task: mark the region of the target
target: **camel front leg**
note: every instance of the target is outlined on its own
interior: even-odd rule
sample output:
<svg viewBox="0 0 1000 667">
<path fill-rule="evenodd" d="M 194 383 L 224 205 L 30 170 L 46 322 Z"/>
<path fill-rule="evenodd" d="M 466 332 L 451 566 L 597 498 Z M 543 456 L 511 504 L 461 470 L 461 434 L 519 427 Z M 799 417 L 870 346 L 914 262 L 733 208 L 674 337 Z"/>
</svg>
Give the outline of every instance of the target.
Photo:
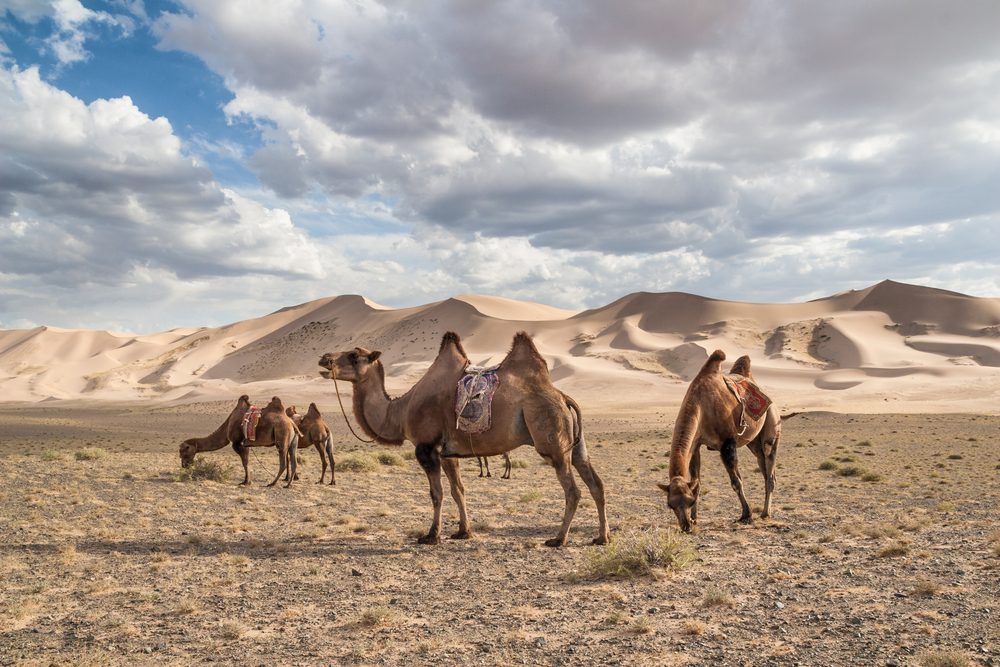
<svg viewBox="0 0 1000 667">
<path fill-rule="evenodd" d="M 749 506 L 744 493 L 742 481 L 739 471 L 735 440 L 731 439 L 724 442 L 720 450 L 722 461 L 730 478 L 732 487 L 737 493 L 742 509 L 742 513 L 738 521 L 745 524 L 752 523 L 752 517 Z"/>
<path fill-rule="evenodd" d="M 248 463 L 249 457 L 249 448 L 239 443 L 235 442 L 231 445 L 240 457 L 245 475 L 243 482 L 241 482 L 240 486 L 249 486 L 250 483 Z"/>
<path fill-rule="evenodd" d="M 442 459 L 442 467 L 449 480 L 453 499 L 458 507 L 460 518 L 459 531 L 450 536 L 453 539 L 471 539 L 472 533 L 468 517 L 464 495 L 465 491 L 461 478 L 459 460 L 451 458 Z"/>
<path fill-rule="evenodd" d="M 427 476 L 430 488 L 430 493 L 433 506 L 433 520 L 428 534 L 418 539 L 419 544 L 440 544 L 440 530 L 443 495 L 443 490 L 441 478 L 441 458 L 434 444 L 421 444 L 416 447 L 416 457 Z"/>
<path fill-rule="evenodd" d="M 564 490 L 565 500 L 565 507 L 563 521 L 558 535 L 554 538 L 545 541 L 545 545 L 551 547 L 560 547 L 566 544 L 569 531 L 580 497 L 580 492 L 573 477 L 569 462 L 565 458 L 554 460 L 553 465 L 559 480 Z"/>
<path fill-rule="evenodd" d="M 693 447 L 691 458 L 689 462 L 689 484 L 694 498 L 694 502 L 691 507 L 690 514 L 692 523 L 697 523 L 698 507 L 700 484 L 700 443 L 695 443 Z"/>
<path fill-rule="evenodd" d="M 315 448 L 319 454 L 322 468 L 320 477 L 317 483 L 318 484 L 322 485 L 324 481 L 327 468 L 327 456 L 321 441 L 317 441 L 315 444 Z"/>
</svg>

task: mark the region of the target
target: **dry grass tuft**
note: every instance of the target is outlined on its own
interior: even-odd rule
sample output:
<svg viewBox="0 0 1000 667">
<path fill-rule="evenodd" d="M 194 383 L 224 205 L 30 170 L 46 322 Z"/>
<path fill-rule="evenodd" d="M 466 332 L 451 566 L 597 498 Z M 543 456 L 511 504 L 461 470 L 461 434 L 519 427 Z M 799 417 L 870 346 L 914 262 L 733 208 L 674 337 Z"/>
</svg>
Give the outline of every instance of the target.
<svg viewBox="0 0 1000 667">
<path fill-rule="evenodd" d="M 915 582 L 912 592 L 913 595 L 919 597 L 931 597 L 938 593 L 941 588 L 941 584 L 935 580 L 923 578 L 925 579 L 920 579 Z"/>
<path fill-rule="evenodd" d="M 523 503 L 539 501 L 543 496 L 542 492 L 538 490 L 531 490 L 521 495 L 518 500 Z"/>
<path fill-rule="evenodd" d="M 399 615 L 397 611 L 387 606 L 378 606 L 367 610 L 361 614 L 358 622 L 361 626 L 370 628 L 383 626 L 394 625 L 399 622 Z"/>
<path fill-rule="evenodd" d="M 687 619 L 682 625 L 682 630 L 684 635 L 699 636 L 705 634 L 707 628 L 706 624 L 699 620 L 693 619 Z"/>
<path fill-rule="evenodd" d="M 99 460 L 107 456 L 107 451 L 102 448 L 96 447 L 86 447 L 78 450 L 74 453 L 75 459 L 79 461 Z"/>
<path fill-rule="evenodd" d="M 819 470 L 829 471 L 830 470 L 835 470 L 839 468 L 838 464 L 830 460 L 826 460 L 819 464 Z"/>
<path fill-rule="evenodd" d="M 41 455 L 42 460 L 47 461 L 59 461 L 65 458 L 63 453 L 56 450 L 50 450 L 45 450 Z"/>
<path fill-rule="evenodd" d="M 377 457 L 378 463 L 384 466 L 404 466 L 405 464 L 403 457 L 396 453 L 392 452 L 380 452 L 376 455 Z"/>
<path fill-rule="evenodd" d="M 962 652 L 953 650 L 940 650 L 923 654 L 919 658 L 919 665 L 922 667 L 972 667 L 974 664 L 966 654 Z"/>
<path fill-rule="evenodd" d="M 726 607 L 731 608 L 735 606 L 735 602 L 732 596 L 725 590 L 718 588 L 709 588 L 704 593 L 702 602 L 704 607 Z"/>
<path fill-rule="evenodd" d="M 183 482 L 199 480 L 206 480 L 218 482 L 225 482 L 229 480 L 232 471 L 231 467 L 215 460 L 211 460 L 198 456 L 188 468 L 183 468 L 174 475 L 174 481 Z"/>
<path fill-rule="evenodd" d="M 641 635 L 652 634 L 654 631 L 653 625 L 648 616 L 638 616 L 632 623 L 629 629 L 633 634 Z"/>
<path fill-rule="evenodd" d="M 517 458 L 511 458 L 511 465 L 512 469 L 525 469 L 529 467 L 529 463 L 526 460 Z"/>
<path fill-rule="evenodd" d="M 837 472 L 841 476 L 848 477 L 863 476 L 868 472 L 865 469 L 859 466 L 847 466 L 841 469 Z"/>
<path fill-rule="evenodd" d="M 909 547 L 901 542 L 895 542 L 881 548 L 877 553 L 876 556 L 880 558 L 896 557 L 905 555 L 909 553 Z"/>
<path fill-rule="evenodd" d="M 242 624 L 234 620 L 223 620 L 218 624 L 219 632 L 219 636 L 224 639 L 231 640 L 235 640 L 240 638 L 245 634 L 245 629 Z"/>
<path fill-rule="evenodd" d="M 376 472 L 379 468 L 379 463 L 375 458 L 368 454 L 355 452 L 340 458 L 337 462 L 337 471 L 356 472 Z"/>
<path fill-rule="evenodd" d="M 587 559 L 584 570 L 584 575 L 593 578 L 628 577 L 651 574 L 658 570 L 680 570 L 694 560 L 695 550 L 690 538 L 675 531 L 654 529 L 649 531 L 634 531 L 616 537 L 606 546 L 589 550 L 586 555 Z"/>
</svg>

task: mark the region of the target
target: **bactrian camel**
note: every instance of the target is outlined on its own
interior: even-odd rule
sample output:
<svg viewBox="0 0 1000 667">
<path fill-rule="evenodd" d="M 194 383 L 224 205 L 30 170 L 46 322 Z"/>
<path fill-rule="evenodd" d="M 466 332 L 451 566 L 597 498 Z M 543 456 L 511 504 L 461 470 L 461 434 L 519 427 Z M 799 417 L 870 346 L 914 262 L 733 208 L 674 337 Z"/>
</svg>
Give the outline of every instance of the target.
<svg viewBox="0 0 1000 667">
<path fill-rule="evenodd" d="M 318 450 L 322 465 L 321 475 L 317 483 L 322 485 L 329 462 L 331 473 L 330 485 L 335 485 L 335 463 L 333 454 L 332 433 L 325 422 L 315 403 L 310 403 L 307 411 L 303 416 L 297 413 L 295 406 L 287 408 L 286 413 L 297 426 L 301 434 L 299 445 L 303 450 L 313 446 Z"/>
<path fill-rule="evenodd" d="M 523 445 L 533 445 L 537 452 L 554 467 L 565 493 L 565 510 L 558 534 L 544 543 L 548 546 L 564 546 L 580 496 L 571 468 L 572 464 L 587 485 L 598 509 L 599 530 L 594 544 L 605 544 L 609 540 L 603 483 L 591 464 L 583 436 L 579 404 L 553 386 L 547 366 L 526 332 L 514 336 L 512 347 L 498 369 L 500 384 L 492 398 L 492 417 L 490 429 L 472 436 L 456 428 L 456 386 L 469 362 L 458 335 L 450 331 L 443 336 L 438 355 L 425 374 L 406 394 L 393 399 L 386 393 L 380 352 L 358 347 L 348 351 L 325 354 L 320 361 L 324 376 L 352 382 L 354 415 L 364 432 L 381 444 L 400 445 L 405 439 L 414 444 L 416 457 L 428 477 L 434 517 L 428 533 L 418 540 L 421 544 L 439 544 L 443 495 L 441 470 L 447 475 L 459 513 L 459 528 L 452 539 L 468 539 L 472 535 L 459 468 L 459 458 L 500 455 Z"/>
<path fill-rule="evenodd" d="M 480 456 L 476 458 L 479 466 L 479 477 L 492 477 L 490 469 L 489 458 Z M 505 470 L 501 477 L 503 479 L 510 479 L 512 465 L 510 457 L 508 453 L 504 453 L 503 456 L 505 463 Z"/>
<path fill-rule="evenodd" d="M 705 445 L 709 450 L 718 451 L 742 507 L 742 512 L 738 522 L 752 523 L 751 511 L 745 496 L 738 466 L 737 450 L 745 445 L 754 453 L 765 482 L 765 499 L 761 518 L 769 517 L 771 497 L 775 485 L 774 468 L 781 430 L 781 419 L 773 403 L 759 419 L 755 420 L 745 414 L 745 430 L 741 423 L 742 406 L 740 402 L 725 384 L 720 367 L 726 356 L 720 349 L 712 353 L 690 385 L 683 399 L 674 428 L 670 452 L 669 483 L 657 485 L 668 494 L 668 504 L 675 513 L 681 529 L 687 533 L 697 521 L 700 478 L 700 446 Z M 736 361 L 730 372 L 752 379 L 749 357 L 743 356 Z"/>
<path fill-rule="evenodd" d="M 279 470 L 277 476 L 268 486 L 274 486 L 283 473 L 288 469 L 291 475 L 286 486 L 290 486 L 296 468 L 294 456 L 298 441 L 298 434 L 294 423 L 285 414 L 279 398 L 274 396 L 268 406 L 262 409 L 260 419 L 257 425 L 255 441 L 249 441 L 245 438 L 242 425 L 243 419 L 250 407 L 249 396 L 242 395 L 226 421 L 209 436 L 202 438 L 189 438 L 181 443 L 179 450 L 182 467 L 187 468 L 192 464 L 197 453 L 218 450 L 230 444 L 240 457 L 245 475 L 242 485 L 250 485 L 249 466 L 249 447 L 274 446 L 278 449 L 279 461 Z M 287 463 L 291 457 L 290 467 Z"/>
</svg>

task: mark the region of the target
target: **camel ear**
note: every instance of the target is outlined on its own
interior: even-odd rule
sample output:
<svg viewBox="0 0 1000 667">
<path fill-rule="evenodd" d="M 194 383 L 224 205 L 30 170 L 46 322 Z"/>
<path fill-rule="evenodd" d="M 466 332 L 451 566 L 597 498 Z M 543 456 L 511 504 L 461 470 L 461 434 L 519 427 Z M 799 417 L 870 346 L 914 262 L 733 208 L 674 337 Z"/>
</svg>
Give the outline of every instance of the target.
<svg viewBox="0 0 1000 667">
<path fill-rule="evenodd" d="M 657 485 L 660 489 L 666 493 L 670 493 L 670 488 L 669 484 L 659 483 L 657 483 Z"/>
<path fill-rule="evenodd" d="M 376 350 L 369 353 L 368 358 L 369 362 L 371 363 L 375 361 L 380 357 L 381 353 L 381 351 Z"/>
</svg>

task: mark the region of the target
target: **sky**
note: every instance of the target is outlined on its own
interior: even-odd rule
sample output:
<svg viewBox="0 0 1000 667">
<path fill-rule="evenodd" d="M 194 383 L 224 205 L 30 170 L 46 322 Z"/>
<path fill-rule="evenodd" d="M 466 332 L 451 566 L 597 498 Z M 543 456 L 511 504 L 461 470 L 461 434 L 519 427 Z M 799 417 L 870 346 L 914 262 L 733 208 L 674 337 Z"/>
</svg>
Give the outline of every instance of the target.
<svg viewBox="0 0 1000 667">
<path fill-rule="evenodd" d="M 800 302 L 891 278 L 982 296 L 1000 296 L 1000 2 L 907 0 L 779 1 L 512 0 L 508 2 L 428 2 L 349 0 L 0 0 L 0 329 L 52 326 L 147 333 L 183 326 L 216 326 L 321 297 L 352 293 L 398 308 L 467 293 L 492 294 L 576 309 L 598 306 L 635 291 L 686 291 L 717 298 L 759 302 Z"/>
</svg>

